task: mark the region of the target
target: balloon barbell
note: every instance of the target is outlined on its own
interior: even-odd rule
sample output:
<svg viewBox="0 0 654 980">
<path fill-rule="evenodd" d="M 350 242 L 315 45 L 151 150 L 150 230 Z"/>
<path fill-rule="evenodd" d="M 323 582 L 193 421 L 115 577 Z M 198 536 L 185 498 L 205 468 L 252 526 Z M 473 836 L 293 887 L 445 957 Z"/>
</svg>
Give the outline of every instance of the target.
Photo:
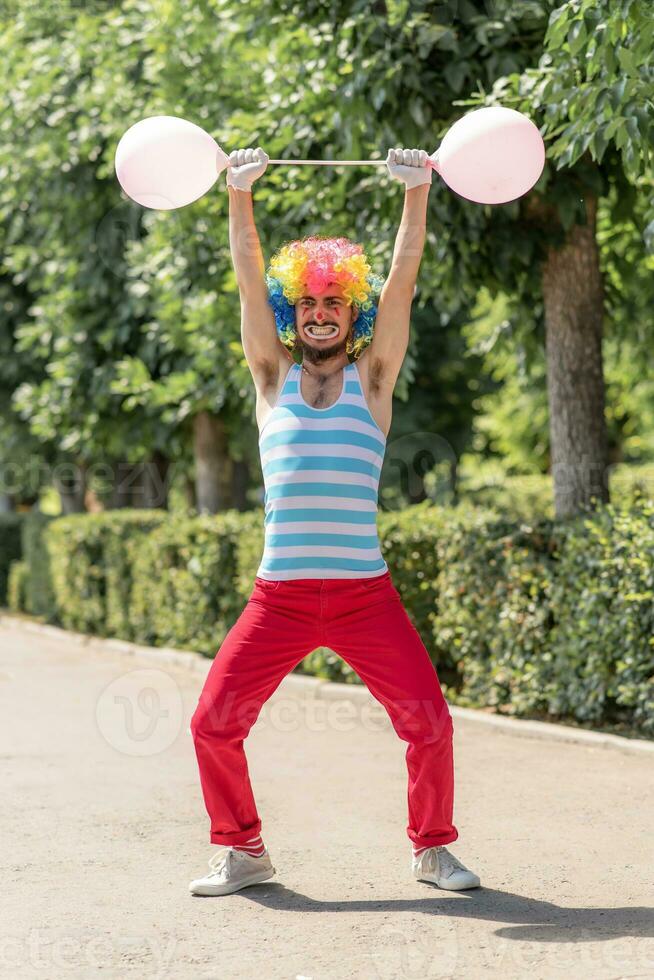
<svg viewBox="0 0 654 980">
<path fill-rule="evenodd" d="M 427 157 L 427 162 L 440 176 L 448 187 L 460 196 L 475 203 L 492 204 L 506 203 L 525 195 L 539 179 L 545 163 L 545 147 L 539 130 L 526 115 L 510 108 L 495 106 L 477 109 L 465 115 L 450 127 L 437 150 Z M 230 166 L 228 156 L 209 133 L 196 124 L 177 116 L 159 115 L 145 118 L 131 126 L 120 139 L 115 154 L 115 169 L 121 187 L 131 199 L 148 208 L 170 210 L 188 205 L 203 196 L 213 185 L 221 173 Z M 274 165 L 354 166 L 385 165 L 386 160 L 318 160 L 270 159 L 268 163 Z"/>
</svg>

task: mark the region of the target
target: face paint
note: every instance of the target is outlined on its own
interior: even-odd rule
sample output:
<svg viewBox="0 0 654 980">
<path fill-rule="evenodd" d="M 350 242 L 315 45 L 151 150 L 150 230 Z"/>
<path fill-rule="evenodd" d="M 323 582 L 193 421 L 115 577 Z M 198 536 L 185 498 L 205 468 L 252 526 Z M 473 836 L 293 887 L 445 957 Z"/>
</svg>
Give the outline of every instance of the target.
<svg viewBox="0 0 654 980">
<path fill-rule="evenodd" d="M 309 336 L 303 333 L 304 326 L 312 320 L 317 324 L 337 323 L 340 335 L 333 334 L 341 342 L 346 341 L 352 320 L 351 339 L 351 352 L 359 353 L 371 337 L 377 310 L 373 296 L 381 291 L 384 280 L 373 273 L 361 245 L 344 238 L 328 238 L 320 236 L 309 236 L 303 239 L 289 242 L 280 247 L 272 258 L 266 274 L 266 280 L 270 304 L 274 312 L 277 331 L 282 343 L 290 347 L 299 340 L 306 344 Z M 335 287 L 342 300 L 340 315 L 326 305 L 315 306 L 311 311 L 303 311 L 300 305 L 301 298 L 308 294 L 314 297 L 322 296 Z M 312 341 L 313 349 L 319 349 L 328 345 L 324 342 Z"/>
</svg>

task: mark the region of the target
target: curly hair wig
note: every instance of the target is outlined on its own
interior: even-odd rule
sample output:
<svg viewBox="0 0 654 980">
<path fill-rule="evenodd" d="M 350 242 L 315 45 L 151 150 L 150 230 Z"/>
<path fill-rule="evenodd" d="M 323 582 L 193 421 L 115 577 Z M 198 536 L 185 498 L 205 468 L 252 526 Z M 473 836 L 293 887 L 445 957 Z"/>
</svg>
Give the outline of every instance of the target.
<svg viewBox="0 0 654 980">
<path fill-rule="evenodd" d="M 373 296 L 378 296 L 384 282 L 383 278 L 373 273 L 362 246 L 342 237 L 309 236 L 283 245 L 273 255 L 265 276 L 269 300 L 274 313 L 277 332 L 282 343 L 290 349 L 294 348 L 296 335 L 295 305 L 306 291 L 319 295 L 332 281 L 340 286 L 347 301 L 360 310 L 352 327 L 353 334 L 351 347 L 347 349 L 357 358 L 371 338 L 377 309 Z"/>
</svg>

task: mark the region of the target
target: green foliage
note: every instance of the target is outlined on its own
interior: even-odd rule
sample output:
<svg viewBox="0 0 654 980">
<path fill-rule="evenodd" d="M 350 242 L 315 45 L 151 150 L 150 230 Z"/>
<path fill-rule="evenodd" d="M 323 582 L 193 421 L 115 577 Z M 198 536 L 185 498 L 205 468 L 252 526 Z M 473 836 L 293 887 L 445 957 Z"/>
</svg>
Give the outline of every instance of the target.
<svg viewBox="0 0 654 980">
<path fill-rule="evenodd" d="M 539 65 L 540 77 L 536 86 L 538 100 L 545 106 L 549 130 L 560 134 L 550 150 L 558 168 L 573 165 L 588 149 L 594 160 L 600 161 L 611 142 L 620 153 L 625 176 L 633 183 L 648 173 L 651 187 L 654 137 L 652 110 L 654 106 L 654 22 L 649 0 L 575 0 L 561 5 L 551 14 L 545 39 L 545 53 Z"/>
<path fill-rule="evenodd" d="M 441 571 L 437 584 L 439 606 L 434 617 L 433 630 L 437 642 L 448 651 L 460 676 L 456 694 L 456 702 L 497 706 L 507 704 L 518 714 L 542 707 L 538 677 L 552 624 L 547 597 L 554 571 L 552 557 L 554 525 L 546 519 L 518 525 L 505 517 L 497 518 L 477 511 L 469 520 L 450 522 L 448 536 L 441 542 Z"/>
<path fill-rule="evenodd" d="M 137 552 L 152 529 L 168 516 L 165 511 L 125 510 L 87 515 L 77 514 L 55 519 L 49 525 L 44 537 L 50 563 L 52 584 L 59 623 L 67 628 L 103 636 L 120 635 L 132 640 L 126 602 L 131 592 L 130 579 L 133 557 L 126 561 L 125 550 L 129 542 Z"/>
<path fill-rule="evenodd" d="M 605 299 L 606 325 L 607 340 L 614 335 L 629 351 L 629 356 L 633 369 L 646 377 L 652 335 L 650 311 L 652 304 L 652 288 L 654 265 L 654 256 L 644 253 L 644 238 L 651 195 L 638 193 L 635 187 L 627 183 L 616 181 L 611 187 L 607 196 L 599 203 L 596 235 L 598 244 Z"/>
<path fill-rule="evenodd" d="M 511 332 L 510 323 L 504 316 L 507 304 L 496 300 L 487 310 L 486 315 L 477 317 L 466 324 L 463 331 L 472 352 L 483 353 L 485 370 L 495 384 L 495 389 L 478 393 L 473 403 L 476 414 L 473 420 L 470 448 L 477 455 L 492 456 L 502 461 L 502 469 L 511 474 L 546 473 L 550 471 L 550 440 L 545 353 L 529 358 L 520 338 L 507 336 L 501 342 L 498 335 Z M 606 388 L 605 409 L 608 436 L 609 458 L 635 462 L 654 459 L 654 379 L 647 366 L 647 345 L 644 337 L 640 345 L 630 338 L 611 335 L 603 341 L 603 359 Z"/>
<path fill-rule="evenodd" d="M 56 617 L 56 609 L 53 591 L 49 554 L 45 542 L 45 533 L 52 519 L 49 515 L 34 510 L 25 516 L 22 527 L 22 551 L 27 570 L 25 610 L 52 623 Z"/>
<path fill-rule="evenodd" d="M 403 602 L 409 611 L 413 624 L 423 636 L 427 636 L 430 617 L 436 601 L 435 583 L 439 571 L 438 540 L 447 530 L 449 509 L 432 506 L 428 500 L 400 512 L 381 514 L 379 521 L 379 533 L 385 560 L 393 572 L 393 577 Z M 433 659 L 440 663 L 439 650 L 429 649 Z"/>
<path fill-rule="evenodd" d="M 561 523 L 544 514 L 522 519 L 498 506 L 482 509 L 463 501 L 455 507 L 435 507 L 427 501 L 398 513 L 380 515 L 381 548 L 409 616 L 420 635 L 452 704 L 493 707 L 524 717 L 547 717 L 639 728 L 644 734 L 653 735 L 654 635 L 654 479 L 649 469 L 650 496 L 623 482 L 624 504 L 593 510 Z M 261 512 L 193 518 L 125 511 L 106 515 L 77 515 L 53 520 L 44 537 L 53 569 L 57 622 L 96 635 L 116 635 L 138 642 L 196 650 L 213 657 L 248 600 L 261 552 Z M 348 683 L 361 683 L 355 672 L 332 650 L 319 647 L 300 662 L 296 670 Z M 20 603 L 25 585 L 25 572 L 12 569 L 12 603 Z"/>
<path fill-rule="evenodd" d="M 72 514 L 52 521 L 44 535 L 49 557 L 52 583 L 59 623 L 67 629 L 105 636 L 107 578 L 104 551 L 107 537 L 111 534 L 111 525 L 103 515 Z"/>
<path fill-rule="evenodd" d="M 5 604 L 7 597 L 7 584 L 10 567 L 13 562 L 22 558 L 21 529 L 23 518 L 23 514 L 8 514 L 0 513 L 0 605 Z"/>
<path fill-rule="evenodd" d="M 28 566 L 26 562 L 18 560 L 11 563 L 9 570 L 7 588 L 7 607 L 14 612 L 22 612 L 26 611 L 26 594 L 28 578 Z"/>
<path fill-rule="evenodd" d="M 513 520 L 529 521 L 530 519 L 554 516 L 553 488 L 551 477 L 545 474 L 508 474 L 502 466 L 484 465 L 480 466 L 475 457 L 463 457 L 460 475 L 460 500 L 469 507 L 474 506 L 484 509 L 491 509 L 511 516 Z"/>
<path fill-rule="evenodd" d="M 598 235 L 610 330 L 629 337 L 647 356 L 654 278 L 643 247 L 652 237 L 652 23 L 647 0 L 495 0 L 491 5 L 462 0 L 393 0 L 372 6 L 363 0 L 272 0 L 264 5 L 213 0 L 199 5 L 143 0 L 104 5 L 44 5 L 27 0 L 2 16 L 3 95 L 0 200 L 0 466 L 10 460 L 23 468 L 39 453 L 47 462 L 141 460 L 157 449 L 190 464 L 190 420 L 199 409 L 219 410 L 227 422 L 231 455 L 258 468 L 253 389 L 240 342 L 238 296 L 229 254 L 224 176 L 204 198 L 172 213 L 141 209 L 122 194 L 114 173 L 114 149 L 129 123 L 160 112 L 179 115 L 203 125 L 227 150 L 261 143 L 273 157 L 384 157 L 387 146 L 426 146 L 431 151 L 465 109 L 500 101 L 529 113 L 548 142 L 546 166 L 539 184 L 525 199 L 492 209 L 462 200 L 435 178 L 429 205 L 427 241 L 414 308 L 411 346 L 397 383 L 396 430 L 414 431 L 441 419 L 440 432 L 458 452 L 467 450 L 475 412 L 489 413 L 483 393 L 509 388 L 496 413 L 501 425 L 514 398 L 537 412 L 534 437 L 524 425 L 510 445 L 488 432 L 511 466 L 542 470 L 547 456 L 543 431 L 543 307 L 540 292 L 540 263 L 576 221 L 585 221 L 585 196 L 601 196 Z M 378 272 L 387 273 L 401 206 L 400 190 L 382 168 L 308 168 L 271 167 L 254 191 L 257 225 L 266 258 L 282 241 L 312 232 L 345 234 L 364 242 Z M 480 289 L 508 298 L 496 342 L 532 371 L 530 391 L 476 356 L 464 356 L 460 330 L 471 316 Z"/>
<path fill-rule="evenodd" d="M 467 108 L 503 104 L 524 112 L 538 125 L 546 143 L 545 169 L 534 189 L 518 203 L 521 221 L 530 229 L 526 252 L 517 239 L 512 243 L 498 242 L 495 233 L 487 237 L 491 250 L 483 249 L 484 263 L 477 269 L 491 290 L 494 278 L 486 269 L 486 259 L 495 260 L 502 270 L 500 288 L 510 296 L 511 316 L 517 322 L 534 323 L 530 307 L 541 288 L 528 275 L 515 278 L 516 265 L 509 252 L 538 268 L 548 245 L 557 246 L 575 223 L 586 223 L 586 197 L 599 197 L 598 238 L 610 328 L 639 343 L 652 334 L 647 313 L 653 301 L 654 235 L 654 175 L 652 149 L 654 94 L 654 25 L 648 0 L 571 0 L 565 3 L 537 3 L 548 22 L 531 62 L 519 71 L 499 73 L 488 91 L 481 79 L 471 97 L 454 102 Z M 518 204 L 493 209 L 491 229 L 502 230 L 501 211 L 508 211 L 515 219 Z M 538 326 L 540 315 L 538 300 L 534 309 Z M 496 4 L 496 12 L 501 14 L 503 2 Z"/>
<path fill-rule="evenodd" d="M 177 60 L 161 41 L 167 37 L 163 5 L 135 2 L 83 10 L 55 7 L 46 23 L 39 4 L 28 0 L 6 24 L 0 42 L 6 110 L 2 118 L 3 138 L 0 153 L 3 262 L 0 278 L 9 317 L 0 328 L 0 346 L 13 354 L 0 368 L 0 377 L 12 375 L 8 388 L 14 420 L 23 419 L 38 444 L 86 461 L 141 460 L 159 448 L 172 457 L 186 457 L 189 437 L 182 423 L 199 407 L 222 408 L 229 390 L 234 405 L 243 402 L 241 354 L 228 346 L 237 334 L 233 298 L 229 317 L 215 292 L 215 266 L 206 267 L 215 248 L 202 248 L 196 238 L 195 269 L 183 260 L 182 241 L 195 239 L 193 229 L 183 226 L 185 216 L 150 212 L 125 199 L 114 174 L 114 152 L 128 121 L 171 108 L 158 99 L 177 98 L 158 71 L 162 60 Z M 207 32 L 200 27 L 193 43 L 206 44 Z M 232 319 L 232 330 L 206 328 Z M 124 365 L 141 366 L 140 376 L 124 372 Z M 200 277 L 204 283 L 181 301 Z"/>
<path fill-rule="evenodd" d="M 236 590 L 236 577 L 238 566 L 236 555 L 240 529 L 239 514 L 235 510 L 213 517 L 181 518 L 164 522 L 140 543 L 137 552 L 132 548 L 133 567 L 132 571 L 133 585 L 129 602 L 129 616 L 135 638 L 142 642 L 193 649 L 207 656 L 213 656 L 242 609 L 245 600 Z"/>
<path fill-rule="evenodd" d="M 163 511 L 121 510 L 91 515 L 71 515 L 53 520 L 44 537 L 49 556 L 58 622 L 66 628 L 102 636 L 115 635 L 138 642 L 193 648 L 210 657 L 239 614 L 246 598 L 238 585 L 244 582 L 245 559 L 238 555 L 238 544 L 244 532 L 253 525 L 253 515 L 229 511 L 215 517 L 170 515 Z"/>
<path fill-rule="evenodd" d="M 541 674 L 543 698 L 551 711 L 593 723 L 605 718 L 629 719 L 649 735 L 654 734 L 654 501 L 650 500 L 640 512 L 621 510 L 609 505 L 591 519 L 581 518 L 560 531 L 557 575 L 551 590 L 550 606 L 555 625 L 550 638 L 546 669 Z"/>
<path fill-rule="evenodd" d="M 461 680 L 448 693 L 454 703 L 497 707 L 519 716 L 542 716 L 637 727 L 645 734 L 654 735 L 654 504 L 651 499 L 633 510 L 604 507 L 591 516 L 583 515 L 565 524 L 541 519 L 516 527 L 513 522 L 477 514 L 472 523 L 453 520 L 440 548 L 441 572 L 437 582 L 438 606 L 433 619 L 434 642 L 453 657 Z"/>
<path fill-rule="evenodd" d="M 134 585 L 132 576 L 136 558 L 141 547 L 146 547 L 151 533 L 169 517 L 165 511 L 151 511 L 133 510 L 107 515 L 109 519 L 109 532 L 106 538 L 103 556 L 103 563 L 106 569 L 106 598 L 104 631 L 109 635 L 120 636 L 128 640 L 137 639 L 130 616 L 130 601 Z"/>
<path fill-rule="evenodd" d="M 552 478 L 546 474 L 508 474 L 504 468 L 491 461 L 480 466 L 476 457 L 466 456 L 461 461 L 459 486 L 461 503 L 468 508 L 475 506 L 510 515 L 512 519 L 527 522 L 533 519 L 554 518 L 554 512 Z M 615 464 L 609 468 L 607 475 L 611 498 L 615 504 L 623 509 L 640 508 L 643 502 L 654 499 L 654 464 L 637 465 Z"/>
<path fill-rule="evenodd" d="M 522 473 L 547 472 L 550 464 L 549 425 L 545 355 L 543 351 L 529 357 L 521 338 L 512 336 L 512 325 L 506 314 L 508 305 L 504 298 L 499 297 L 488 305 L 478 304 L 484 312 L 465 325 L 464 332 L 472 352 L 484 354 L 484 367 L 495 384 L 492 390 L 479 393 L 473 404 L 476 412 L 473 424 L 473 449 L 485 455 L 493 455 L 502 460 L 503 467 L 510 473 Z M 497 341 L 503 332 L 507 335 L 502 343 Z"/>
<path fill-rule="evenodd" d="M 612 498 L 616 504 L 623 508 L 640 507 L 643 502 L 654 499 L 654 464 L 638 466 L 619 464 L 612 468 L 610 476 L 610 485 Z"/>
</svg>

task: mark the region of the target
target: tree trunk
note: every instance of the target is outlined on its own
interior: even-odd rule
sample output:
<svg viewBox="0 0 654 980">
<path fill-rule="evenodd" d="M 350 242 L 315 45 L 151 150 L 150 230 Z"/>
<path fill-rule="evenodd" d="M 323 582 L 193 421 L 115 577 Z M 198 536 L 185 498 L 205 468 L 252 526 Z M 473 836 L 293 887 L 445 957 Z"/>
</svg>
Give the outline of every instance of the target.
<svg viewBox="0 0 654 980">
<path fill-rule="evenodd" d="M 150 459 L 130 466 L 126 465 L 124 478 L 125 484 L 124 499 L 120 506 L 128 506 L 136 509 L 167 508 L 168 486 L 168 473 L 170 462 L 160 451 L 154 451 Z"/>
<path fill-rule="evenodd" d="M 170 460 L 162 453 L 157 450 L 152 453 L 151 459 L 142 464 L 143 475 L 141 485 L 142 492 L 140 499 L 134 502 L 135 507 L 168 509 L 168 503 Z"/>
<path fill-rule="evenodd" d="M 543 269 L 543 292 L 545 311 L 547 375 L 551 453 L 551 469 L 553 477 L 555 512 L 558 518 L 574 515 L 595 496 L 603 503 L 608 502 L 608 454 L 606 424 L 604 412 L 604 383 L 602 359 L 602 327 L 604 308 L 604 297 L 599 264 L 599 254 L 595 234 L 597 201 L 589 195 L 586 199 L 587 224 L 572 227 L 562 248 L 549 250 Z"/>
<path fill-rule="evenodd" d="M 11 494 L 7 493 L 0 493 L 0 513 L 9 513 L 15 511 L 15 503 L 14 498 Z"/>
<path fill-rule="evenodd" d="M 85 495 L 85 510 L 89 513 L 102 513 L 105 509 L 105 505 L 94 489 L 90 487 L 87 487 Z"/>
<path fill-rule="evenodd" d="M 232 487 L 232 506 L 242 512 L 248 509 L 247 493 L 250 477 L 249 467 L 246 460 L 237 460 L 233 462 Z"/>
<path fill-rule="evenodd" d="M 449 487 L 451 494 L 452 503 L 455 504 L 459 502 L 459 485 L 458 462 L 457 458 L 453 457 L 450 461 L 449 478 Z"/>
<path fill-rule="evenodd" d="M 197 510 L 197 502 L 195 482 L 190 475 L 186 474 L 184 476 L 184 493 L 187 505 L 190 510 Z"/>
<path fill-rule="evenodd" d="M 195 459 L 197 508 L 198 512 L 212 514 L 229 508 L 231 501 L 232 462 L 228 454 L 228 439 L 223 419 L 206 411 L 197 414 L 193 420 L 194 451 Z"/>
<path fill-rule="evenodd" d="M 106 509 L 118 509 L 132 507 L 135 491 L 135 485 L 138 489 L 140 482 L 136 465 L 119 460 L 113 463 L 111 468 L 114 477 L 113 488 L 106 504 Z"/>
<path fill-rule="evenodd" d="M 86 474 L 86 465 L 71 461 L 57 463 L 53 470 L 53 483 L 60 496 L 62 515 L 85 512 Z"/>
</svg>

